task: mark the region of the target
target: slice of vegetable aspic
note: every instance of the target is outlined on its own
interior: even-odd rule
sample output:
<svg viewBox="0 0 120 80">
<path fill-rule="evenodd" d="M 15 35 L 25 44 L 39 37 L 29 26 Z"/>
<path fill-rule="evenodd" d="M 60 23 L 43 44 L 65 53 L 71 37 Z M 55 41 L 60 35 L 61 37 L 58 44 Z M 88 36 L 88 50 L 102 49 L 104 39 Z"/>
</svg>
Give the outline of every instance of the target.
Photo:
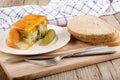
<svg viewBox="0 0 120 80">
<path fill-rule="evenodd" d="M 30 47 L 38 40 L 44 37 L 46 34 L 48 30 L 47 25 L 47 20 L 46 16 L 39 15 L 33 14 L 29 14 L 25 16 L 11 25 L 13 26 L 11 27 L 9 32 L 8 35 L 7 40 L 6 38 L 6 43 L 9 47 L 22 49 L 26 49 Z"/>
</svg>

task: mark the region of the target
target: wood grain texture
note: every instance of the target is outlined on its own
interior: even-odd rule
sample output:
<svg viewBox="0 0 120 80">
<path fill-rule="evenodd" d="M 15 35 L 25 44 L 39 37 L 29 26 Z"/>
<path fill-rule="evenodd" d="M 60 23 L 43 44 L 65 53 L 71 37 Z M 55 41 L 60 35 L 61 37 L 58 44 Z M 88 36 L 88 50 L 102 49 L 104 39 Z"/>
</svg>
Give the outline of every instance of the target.
<svg viewBox="0 0 120 80">
<path fill-rule="evenodd" d="M 95 64 L 90 66 L 84 67 L 78 69 L 65 72 L 49 76 L 37 79 L 38 80 L 120 80 L 120 60 L 119 58 L 111 61 L 108 61 L 103 63 Z M 46 5 L 47 2 L 48 4 L 48 1 L 44 0 L 41 1 L 41 0 L 1 0 L 0 5 L 0 7 L 8 7 L 13 6 L 28 5 L 36 4 L 38 5 L 42 5 L 42 1 Z M 115 26 L 119 31 L 120 29 L 118 22 L 119 24 L 120 22 L 120 13 L 113 15 L 111 20 L 111 16 L 103 17 L 104 19 L 105 20 L 112 24 L 112 25 L 116 25 Z M 1 66 L 0 67 L 0 80 L 2 79 L 3 80 L 8 80 L 8 77 L 7 79 L 6 74 L 3 70 Z M 27 66 L 26 69 L 28 69 Z M 20 68 L 19 66 L 18 68 Z M 21 72 L 20 70 L 19 72 Z M 118 20 L 115 20 L 116 19 Z"/>
<path fill-rule="evenodd" d="M 104 63 L 98 64 L 99 71 L 103 74 L 101 74 L 103 80 L 114 80 L 112 79 L 116 78 L 116 74 L 117 75 L 115 72 L 113 67 L 110 62 L 106 62 Z M 112 76 L 113 75 L 115 76 Z M 106 76 L 107 76 L 107 77 L 106 78 Z M 117 79 L 115 79 L 115 80 L 116 80 Z"/>
<path fill-rule="evenodd" d="M 38 0 L 25 0 L 24 3 L 24 5 L 38 5 Z"/>
<path fill-rule="evenodd" d="M 119 23 L 120 23 L 120 13 L 115 14 L 114 16 Z"/>
<path fill-rule="evenodd" d="M 38 0 L 38 4 L 41 5 L 46 5 L 51 1 L 49 0 Z"/>
<path fill-rule="evenodd" d="M 66 72 L 53 75 L 46 77 L 41 78 L 39 79 L 35 79 L 38 80 L 79 80 L 76 75 L 76 70 L 74 70 Z"/>
<path fill-rule="evenodd" d="M 113 16 L 115 15 L 110 15 L 112 16 L 104 16 L 100 18 L 104 20 L 107 22 L 112 25 L 118 30 L 120 31 L 120 25 L 118 21 L 117 19 L 116 21 L 116 17 Z"/>
<path fill-rule="evenodd" d="M 77 74 L 79 80 L 100 80 L 101 79 L 101 75 L 96 65 L 92 65 L 87 67 L 81 68 L 76 70 L 76 74 Z"/>
<path fill-rule="evenodd" d="M 3 8 L 8 7 L 16 6 L 27 5 L 46 5 L 51 1 L 49 0 L 1 0 L 0 4 L 0 8 L 1 8 L 5 7 Z"/>
<path fill-rule="evenodd" d="M 24 4 L 24 0 L 1 0 L 0 5 L 0 7 L 8 7 L 15 6 L 19 6 Z"/>
<path fill-rule="evenodd" d="M 9 80 L 8 76 L 6 74 L 1 65 L 0 66 L 0 80 L 2 79 L 3 80 Z"/>
</svg>

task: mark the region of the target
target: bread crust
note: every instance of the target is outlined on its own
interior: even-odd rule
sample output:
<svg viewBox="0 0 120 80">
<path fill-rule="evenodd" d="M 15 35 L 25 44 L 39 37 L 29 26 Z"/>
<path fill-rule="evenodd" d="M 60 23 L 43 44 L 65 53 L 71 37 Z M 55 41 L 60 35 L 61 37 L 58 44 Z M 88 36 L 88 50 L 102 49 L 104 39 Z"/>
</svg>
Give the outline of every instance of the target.
<svg viewBox="0 0 120 80">
<path fill-rule="evenodd" d="M 70 33 L 76 38 L 81 41 L 89 43 L 96 44 L 111 42 L 116 40 L 118 36 L 117 30 L 111 25 L 95 16 L 91 15 L 79 15 L 81 16 L 77 16 L 72 19 L 71 18 L 68 22 L 67 28 Z M 86 17 L 85 18 L 85 19 L 82 18 Z"/>
<path fill-rule="evenodd" d="M 111 47 L 114 46 L 119 46 L 120 44 L 120 32 L 117 32 L 116 35 L 118 36 L 114 41 L 101 43 L 89 43 L 87 44 L 96 45 L 107 45 Z"/>
<path fill-rule="evenodd" d="M 97 43 L 110 42 L 116 40 L 118 36 L 116 31 L 108 34 L 97 35 L 93 34 L 85 35 L 87 34 L 82 34 L 75 32 L 69 28 L 68 27 L 68 31 L 72 34 L 72 36 L 79 40 L 83 41 L 84 42 L 93 43 Z"/>
</svg>

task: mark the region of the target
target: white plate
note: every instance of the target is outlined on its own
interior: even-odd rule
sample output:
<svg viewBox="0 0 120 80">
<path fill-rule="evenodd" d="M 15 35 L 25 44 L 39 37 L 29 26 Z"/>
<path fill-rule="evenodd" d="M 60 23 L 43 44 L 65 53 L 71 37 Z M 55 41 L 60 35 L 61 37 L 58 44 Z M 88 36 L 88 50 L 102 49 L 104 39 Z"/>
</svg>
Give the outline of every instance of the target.
<svg viewBox="0 0 120 80">
<path fill-rule="evenodd" d="M 57 35 L 57 37 L 47 46 L 39 46 L 38 43 L 36 43 L 30 48 L 26 50 L 21 50 L 8 47 L 5 43 L 6 38 L 7 36 L 7 32 L 9 31 L 1 31 L 0 34 L 0 51 L 4 52 L 8 54 L 23 55 L 34 55 L 41 54 L 53 51 L 60 48 L 64 46 L 68 43 L 70 39 L 70 35 L 66 28 L 59 27 L 54 25 L 48 25 L 49 30 L 50 29 L 54 29 Z"/>
</svg>

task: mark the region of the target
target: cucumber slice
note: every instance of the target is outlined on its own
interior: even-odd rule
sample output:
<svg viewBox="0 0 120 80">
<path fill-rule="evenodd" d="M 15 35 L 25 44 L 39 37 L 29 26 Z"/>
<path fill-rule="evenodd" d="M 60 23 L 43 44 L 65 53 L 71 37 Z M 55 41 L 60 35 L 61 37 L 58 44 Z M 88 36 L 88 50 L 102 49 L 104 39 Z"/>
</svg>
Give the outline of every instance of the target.
<svg viewBox="0 0 120 80">
<path fill-rule="evenodd" d="M 47 33 L 44 38 L 43 38 L 39 44 L 41 46 L 46 46 L 52 42 L 56 36 L 56 34 L 54 30 L 53 29 L 49 29 Z"/>
</svg>

